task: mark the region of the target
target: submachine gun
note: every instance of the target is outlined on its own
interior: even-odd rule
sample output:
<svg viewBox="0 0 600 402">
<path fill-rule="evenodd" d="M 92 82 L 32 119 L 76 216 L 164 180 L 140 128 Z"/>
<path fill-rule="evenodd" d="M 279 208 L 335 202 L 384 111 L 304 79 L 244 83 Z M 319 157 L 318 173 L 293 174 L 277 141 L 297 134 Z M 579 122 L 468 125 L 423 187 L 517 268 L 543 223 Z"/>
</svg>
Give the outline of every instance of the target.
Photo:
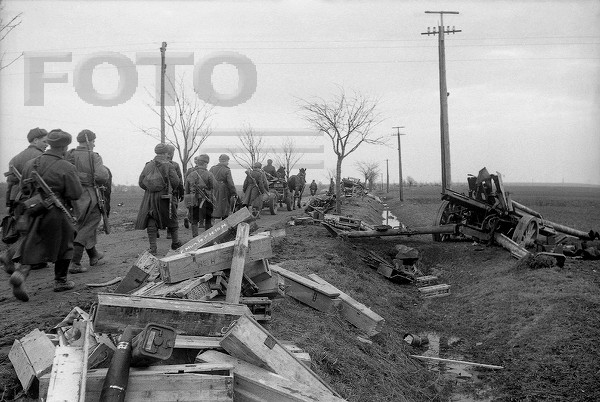
<svg viewBox="0 0 600 402">
<path fill-rule="evenodd" d="M 93 158 L 92 151 L 90 147 L 90 142 L 87 133 L 84 133 L 87 147 L 88 147 L 88 152 L 90 163 L 92 182 L 94 189 L 97 201 L 97 205 L 100 212 L 102 216 L 103 229 L 106 234 L 110 234 L 110 227 L 108 219 L 108 215 L 105 203 L 104 190 L 104 186 L 97 185 L 95 178 L 95 171 Z"/>
<path fill-rule="evenodd" d="M 39 174 L 36 170 L 33 170 L 31 179 L 26 179 L 26 181 L 31 180 L 33 181 L 45 196 L 46 198 L 40 197 L 40 203 L 42 203 L 44 207 L 48 209 L 54 206 L 60 209 L 67 218 L 68 221 L 74 229 L 77 227 L 77 218 L 74 217 L 51 189 Z M 34 205 L 31 205 L 30 208 L 34 207 Z"/>
</svg>

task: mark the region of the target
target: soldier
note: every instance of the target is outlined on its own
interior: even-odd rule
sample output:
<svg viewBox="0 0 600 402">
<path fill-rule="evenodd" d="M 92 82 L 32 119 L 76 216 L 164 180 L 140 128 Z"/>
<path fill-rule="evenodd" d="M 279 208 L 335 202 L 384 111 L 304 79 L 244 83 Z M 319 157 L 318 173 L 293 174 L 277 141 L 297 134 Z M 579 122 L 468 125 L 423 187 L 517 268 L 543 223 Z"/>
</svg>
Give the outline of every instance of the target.
<svg viewBox="0 0 600 402">
<path fill-rule="evenodd" d="M 135 229 L 141 230 L 146 229 L 149 237 L 150 251 L 155 256 L 157 252 L 157 230 L 166 228 L 172 221 L 171 215 L 173 210 L 170 204 L 172 203 L 172 194 L 169 194 L 169 183 L 172 188 L 177 188 L 180 184 L 179 178 L 176 172 L 175 166 L 168 160 L 168 149 L 166 145 L 161 143 L 155 147 L 155 151 L 156 155 L 154 159 L 146 164 L 139 178 L 139 185 L 145 192 L 141 203 L 136 222 Z M 171 248 L 175 250 L 181 245 L 174 242 L 178 239 L 173 238 Z"/>
<path fill-rule="evenodd" d="M 194 159 L 196 166 L 188 171 L 186 178 L 185 191 L 186 195 L 189 200 L 189 215 L 191 223 L 192 235 L 194 237 L 198 236 L 198 223 L 203 221 L 204 229 L 208 230 L 212 225 L 213 200 L 212 193 L 216 186 L 216 181 L 213 174 L 206 169 L 210 159 L 207 154 L 202 154 Z"/>
<path fill-rule="evenodd" d="M 330 178 L 330 183 L 328 191 L 328 195 L 332 195 L 335 194 L 335 186 L 334 179 L 332 178 Z"/>
<path fill-rule="evenodd" d="M 213 174 L 216 181 L 216 186 L 213 192 L 215 203 L 213 211 L 213 218 L 227 218 L 230 212 L 230 200 L 233 196 L 237 197 L 237 192 L 232 178 L 231 171 L 228 165 L 230 159 L 228 155 L 223 154 L 219 156 L 219 163 L 210 168 L 210 172 Z"/>
<path fill-rule="evenodd" d="M 6 205 L 10 211 L 20 189 L 19 180 L 14 173 L 10 170 L 10 166 L 13 166 L 20 173 L 22 173 L 25 164 L 30 160 L 42 154 L 46 149 L 48 145 L 46 141 L 48 132 L 44 129 L 39 128 L 35 128 L 30 130 L 27 135 L 27 139 L 29 142 L 29 146 L 10 160 L 9 165 L 9 170 L 6 174 L 8 187 L 7 190 Z"/>
<path fill-rule="evenodd" d="M 101 156 L 93 150 L 95 146 L 96 133 L 84 128 L 77 136 L 78 146 L 67 153 L 66 160 L 74 165 L 77 170 L 79 178 L 84 190 L 81 197 L 73 204 L 74 213 L 78 220 L 77 231 L 74 241 L 73 255 L 69 269 L 70 274 L 86 272 L 88 268 L 81 265 L 84 248 L 88 256 L 90 266 L 102 265 L 104 255 L 96 249 L 97 239 L 97 229 L 102 218 L 94 184 L 104 186 L 108 185 L 110 177 L 109 171 L 103 164 Z"/>
<path fill-rule="evenodd" d="M 173 210 L 170 215 L 170 221 L 167 227 L 167 239 L 172 239 L 172 244 L 178 245 L 176 249 L 182 245 L 178 238 L 178 217 L 177 212 L 178 206 L 178 202 L 183 201 L 184 196 L 183 177 L 181 169 L 178 163 L 173 160 L 175 149 L 174 145 L 166 144 L 168 151 L 167 155 L 168 159 L 175 168 L 180 184 L 177 186 L 173 186 L 172 191 L 172 198 L 171 207 Z"/>
<path fill-rule="evenodd" d="M 286 169 L 282 166 L 281 166 L 277 169 L 276 173 L 278 178 L 284 180 L 286 179 Z"/>
<path fill-rule="evenodd" d="M 14 204 L 20 190 L 20 181 L 10 167 L 14 167 L 21 175 L 26 162 L 42 154 L 48 146 L 46 141 L 48 132 L 44 129 L 38 128 L 34 128 L 29 131 L 27 135 L 29 146 L 11 159 L 9 163 L 9 171 L 5 173 L 7 180 L 6 205 L 9 215 L 13 215 Z M 14 255 L 19 245 L 18 241 L 8 247 L 8 249 L 0 255 L 0 261 L 4 266 L 5 271 L 9 274 L 14 273 L 14 264 L 12 261 Z"/>
<path fill-rule="evenodd" d="M 19 261 L 21 265 L 11 276 L 9 281 L 13 289 L 13 293 L 18 300 L 27 301 L 29 298 L 23 286 L 32 265 L 48 262 L 54 262 L 55 279 L 54 284 L 54 292 L 60 292 L 72 289 L 76 285 L 71 281 L 67 280 L 69 266 L 73 251 L 74 229 L 65 212 L 58 205 L 40 210 L 35 208 L 25 211 L 22 202 L 17 208 L 16 213 L 22 215 L 18 218 L 23 222 L 27 222 L 20 249 L 16 253 L 14 259 Z M 64 159 L 68 147 L 72 139 L 71 135 L 59 129 L 54 129 L 47 136 L 47 142 L 50 146 L 49 150 L 25 164 L 22 174 L 21 188 L 24 200 L 34 196 L 38 193 L 43 198 L 50 196 L 33 184 L 32 179 L 34 169 L 40 175 L 64 207 L 68 208 L 71 201 L 77 200 L 83 192 L 75 167 Z"/>
<path fill-rule="evenodd" d="M 262 164 L 259 162 L 255 162 L 252 167 L 252 170 L 246 170 L 246 178 L 243 184 L 244 197 L 241 205 L 251 207 L 255 216 L 259 216 L 263 204 L 262 199 L 262 195 L 268 193 L 268 186 L 266 180 L 265 175 L 261 169 Z"/>
<path fill-rule="evenodd" d="M 312 180 L 312 181 L 309 187 L 311 195 L 312 196 L 314 196 L 316 194 L 318 187 L 315 181 L 316 180 Z"/>
<path fill-rule="evenodd" d="M 263 168 L 263 170 L 267 175 L 267 179 L 270 180 L 275 179 L 277 176 L 277 172 L 275 168 L 272 164 L 273 163 L 272 159 L 268 159 L 267 161 L 267 165 Z"/>
</svg>

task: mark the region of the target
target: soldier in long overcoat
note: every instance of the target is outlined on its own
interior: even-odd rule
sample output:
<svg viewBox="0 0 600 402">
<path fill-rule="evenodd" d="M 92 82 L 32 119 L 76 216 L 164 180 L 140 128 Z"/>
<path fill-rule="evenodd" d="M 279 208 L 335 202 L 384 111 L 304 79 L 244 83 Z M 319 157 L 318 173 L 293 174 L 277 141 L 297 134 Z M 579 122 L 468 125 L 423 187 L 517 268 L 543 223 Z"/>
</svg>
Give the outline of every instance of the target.
<svg viewBox="0 0 600 402">
<path fill-rule="evenodd" d="M 242 202 L 242 206 L 247 206 L 252 209 L 255 215 L 259 215 L 263 205 L 262 198 L 262 194 L 268 194 L 268 186 L 264 172 L 261 170 L 262 164 L 259 162 L 255 162 L 252 167 L 252 171 L 246 171 L 246 176 L 243 187 L 244 196 Z"/>
<path fill-rule="evenodd" d="M 135 228 L 141 230 L 146 229 L 148 234 L 150 246 L 150 252 L 155 256 L 157 252 L 157 234 L 158 229 L 165 229 L 171 220 L 169 216 L 172 212 L 169 208 L 171 194 L 168 193 L 168 188 L 158 191 L 150 192 L 144 183 L 145 178 L 154 168 L 153 164 L 156 164 L 165 181 L 169 180 L 173 188 L 179 186 L 180 182 L 174 166 L 168 159 L 168 147 L 164 144 L 158 144 L 155 148 L 156 155 L 154 159 L 146 164 L 139 178 L 139 185 L 145 192 L 139 210 Z M 171 247 L 177 246 L 176 244 L 172 244 Z"/>
<path fill-rule="evenodd" d="M 28 301 L 28 296 L 23 287 L 26 278 L 32 265 L 49 262 L 53 262 L 55 274 L 54 291 L 59 292 L 71 289 L 76 285 L 71 281 L 67 280 L 69 266 L 73 251 L 74 228 L 64 212 L 59 207 L 46 208 L 33 215 L 22 211 L 21 207 L 17 206 L 17 214 L 22 213 L 21 218 L 30 217 L 20 248 L 13 258 L 22 264 L 11 276 L 10 283 L 13 288 L 13 293 L 19 300 Z M 50 147 L 44 154 L 26 163 L 22 173 L 21 190 L 25 199 L 33 195 L 31 181 L 33 169 L 37 172 L 65 207 L 69 207 L 72 201 L 77 200 L 83 192 L 75 167 L 64 159 L 68 146 L 72 139 L 71 135 L 59 129 L 55 129 L 48 134 L 47 141 Z M 49 196 L 41 191 L 42 198 Z"/>
<path fill-rule="evenodd" d="M 210 172 L 214 175 L 216 182 L 216 186 L 213 192 L 215 203 L 213 211 L 213 218 L 220 218 L 224 219 L 230 214 L 230 198 L 238 195 L 233 181 L 231 171 L 228 165 L 230 159 L 228 155 L 222 154 L 219 158 L 219 163 L 210 168 Z"/>
<path fill-rule="evenodd" d="M 20 180 L 10 168 L 12 166 L 21 174 L 26 162 L 43 154 L 47 146 L 46 140 L 48 132 L 44 129 L 38 128 L 34 128 L 29 131 L 27 135 L 29 146 L 11 159 L 9 163 L 9 170 L 5 174 L 7 182 L 6 203 L 7 208 L 10 215 L 14 215 L 13 212 L 14 205 L 20 191 Z M 0 256 L 0 261 L 4 266 L 5 271 L 9 274 L 13 273 L 15 268 L 12 259 L 20 244 L 18 241 L 10 245 Z"/>
<path fill-rule="evenodd" d="M 108 185 L 110 176 L 109 171 L 103 164 L 103 160 L 99 154 L 93 151 L 95 144 L 96 134 L 90 130 L 84 129 L 77 136 L 78 146 L 67 153 L 66 159 L 76 167 L 80 181 L 84 190 L 81 196 L 73 205 L 75 215 L 78 219 L 77 232 L 74 241 L 74 251 L 69 272 L 74 274 L 88 271 L 86 267 L 82 267 L 81 262 L 84 248 L 89 257 L 91 267 L 102 263 L 103 254 L 96 249 L 97 239 L 97 229 L 102 218 L 98 205 L 98 201 L 94 184 L 105 186 Z"/>
</svg>

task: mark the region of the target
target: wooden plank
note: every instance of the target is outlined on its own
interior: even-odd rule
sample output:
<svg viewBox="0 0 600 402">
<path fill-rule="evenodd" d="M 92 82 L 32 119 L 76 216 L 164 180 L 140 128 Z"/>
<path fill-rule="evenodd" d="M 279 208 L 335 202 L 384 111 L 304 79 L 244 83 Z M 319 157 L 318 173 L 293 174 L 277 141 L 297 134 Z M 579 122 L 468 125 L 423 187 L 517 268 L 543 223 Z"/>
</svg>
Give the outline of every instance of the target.
<svg viewBox="0 0 600 402">
<path fill-rule="evenodd" d="M 223 328 L 228 328 L 239 316 L 251 314 L 246 306 L 217 302 L 207 302 L 203 301 L 154 297 L 119 295 L 103 293 L 98 293 L 98 300 L 93 319 L 94 331 L 98 333 L 121 333 L 127 325 L 132 325 L 136 329 L 142 330 L 149 323 L 156 322 L 175 328 L 178 334 L 205 336 L 221 336 Z"/>
<path fill-rule="evenodd" d="M 211 292 L 206 282 L 213 278 L 213 274 L 207 274 L 199 278 L 192 279 L 188 282 L 181 282 L 186 284 L 186 285 L 174 293 L 177 297 L 186 298 L 196 300 L 201 297 Z"/>
<path fill-rule="evenodd" d="M 239 224 L 243 222 L 247 222 L 253 219 L 252 215 L 247 208 L 241 208 L 241 209 L 230 215 L 225 219 L 220 221 L 216 221 L 212 227 L 183 245 L 175 251 L 171 250 L 165 255 L 168 256 L 195 251 L 199 249 L 210 245 L 217 241 L 221 240 L 229 235 L 231 230 L 235 228 Z"/>
<path fill-rule="evenodd" d="M 24 390 L 27 392 L 32 385 L 35 378 L 39 378 L 43 375 L 51 371 L 55 353 L 55 346 L 45 333 L 37 329 L 35 329 L 19 340 L 15 340 L 8 354 L 8 356 L 14 368 L 18 378 Z"/>
<path fill-rule="evenodd" d="M 450 285 L 446 284 L 439 284 L 437 285 L 427 286 L 418 288 L 418 289 L 422 298 L 430 298 L 448 296 L 450 293 Z"/>
<path fill-rule="evenodd" d="M 339 292 L 339 298 L 342 302 L 339 306 L 339 312 L 348 322 L 364 331 L 370 336 L 378 334 L 382 329 L 385 322 L 384 318 L 374 312 L 366 306 L 335 287 L 320 277 L 316 274 L 310 274 L 309 277 L 316 282 L 330 287 L 332 292 Z"/>
<path fill-rule="evenodd" d="M 135 292 L 136 294 L 146 296 L 176 297 L 181 298 L 190 298 L 188 297 L 183 297 L 191 293 L 194 296 L 199 297 L 210 293 L 209 287 L 207 284 L 201 285 L 214 277 L 212 274 L 206 274 L 199 278 L 192 278 L 181 282 L 169 284 L 162 281 L 154 283 L 156 284 L 143 292 Z"/>
<path fill-rule="evenodd" d="M 317 401 L 328 402 L 340 402 L 345 401 L 328 391 L 324 391 L 313 388 L 271 372 L 265 369 L 220 352 L 211 350 L 201 353 L 195 360 L 216 363 L 227 363 L 233 365 L 234 369 L 234 401 L 241 402 L 313 402 Z"/>
<path fill-rule="evenodd" d="M 454 363 L 473 366 L 486 368 L 491 369 L 503 369 L 503 366 L 492 365 L 472 362 L 457 360 L 441 358 L 431 356 L 411 355 L 411 357 L 423 360 L 434 361 L 439 362 Z"/>
<path fill-rule="evenodd" d="M 161 259 L 160 269 L 161 277 L 166 283 L 172 283 L 230 268 L 233 256 L 234 241 L 230 241 L 197 250 L 192 252 L 175 255 Z M 272 256 L 272 238 L 268 232 L 250 236 L 248 240 L 248 249 L 246 261 L 254 261 Z"/>
<path fill-rule="evenodd" d="M 307 278 L 301 276 L 276 265 L 271 265 L 271 270 L 284 277 L 285 283 L 285 295 L 293 298 L 311 307 L 323 312 L 334 312 L 342 301 L 338 298 L 340 291 L 332 291 L 329 287 L 321 285 Z"/>
<path fill-rule="evenodd" d="M 46 400 L 47 402 L 62 401 L 82 401 L 85 394 L 81 394 L 83 374 L 82 369 L 83 352 L 82 348 L 67 346 L 57 346 L 56 351 L 50 376 Z"/>
<path fill-rule="evenodd" d="M 270 370 L 291 380 L 296 381 L 323 392 L 336 392 L 315 373 L 298 360 L 265 329 L 250 316 L 241 316 L 225 335 L 221 341 L 221 345 L 230 355 L 247 362 Z"/>
<path fill-rule="evenodd" d="M 129 379 L 125 398 L 125 402 L 154 401 L 170 401 L 229 402 L 233 401 L 233 368 L 231 364 L 217 363 L 175 365 L 163 366 L 152 366 L 145 368 L 130 368 Z M 107 369 L 88 370 L 85 398 L 89 401 L 98 401 L 100 396 Z M 45 395 L 45 391 L 48 387 L 49 376 L 45 374 L 40 381 L 40 396 Z"/>
<path fill-rule="evenodd" d="M 415 277 L 415 284 L 418 288 L 419 287 L 427 286 L 435 284 L 438 280 L 438 276 L 428 275 L 426 276 Z"/>
<path fill-rule="evenodd" d="M 230 271 L 227 292 L 225 301 L 229 303 L 239 303 L 240 296 L 244 271 L 244 267 L 248 249 L 249 225 L 245 223 L 240 223 L 237 228 L 236 238 L 234 242 L 233 250 L 233 254 Z"/>
<path fill-rule="evenodd" d="M 174 348 L 179 349 L 217 349 L 222 350 L 220 343 L 221 337 L 198 336 L 178 335 L 175 340 L 175 344 Z"/>
<path fill-rule="evenodd" d="M 88 354 L 90 346 L 90 338 L 91 332 L 90 323 L 87 319 L 80 322 L 84 325 L 80 325 L 82 343 L 77 346 L 56 346 L 52 369 L 49 380 L 46 402 L 73 401 L 84 402 L 86 393 L 86 382 L 88 366 Z"/>
</svg>

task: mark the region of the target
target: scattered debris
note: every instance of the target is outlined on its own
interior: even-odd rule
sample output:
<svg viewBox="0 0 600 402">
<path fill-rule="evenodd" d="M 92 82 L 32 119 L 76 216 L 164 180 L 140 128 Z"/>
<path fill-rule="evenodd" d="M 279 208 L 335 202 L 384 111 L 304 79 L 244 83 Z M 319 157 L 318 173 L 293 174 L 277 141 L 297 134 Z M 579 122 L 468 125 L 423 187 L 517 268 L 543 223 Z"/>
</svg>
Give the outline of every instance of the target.
<svg viewBox="0 0 600 402">
<path fill-rule="evenodd" d="M 422 360 L 435 361 L 439 362 L 454 363 L 474 366 L 491 369 L 503 369 L 504 367 L 502 366 L 486 364 L 471 362 L 458 360 L 448 359 L 430 356 L 410 355 L 411 357 L 416 358 Z"/>
<path fill-rule="evenodd" d="M 429 340 L 426 335 L 422 337 L 418 335 L 414 335 L 409 333 L 406 333 L 403 338 L 404 342 L 412 346 L 414 346 L 418 347 L 429 343 Z"/>
</svg>

